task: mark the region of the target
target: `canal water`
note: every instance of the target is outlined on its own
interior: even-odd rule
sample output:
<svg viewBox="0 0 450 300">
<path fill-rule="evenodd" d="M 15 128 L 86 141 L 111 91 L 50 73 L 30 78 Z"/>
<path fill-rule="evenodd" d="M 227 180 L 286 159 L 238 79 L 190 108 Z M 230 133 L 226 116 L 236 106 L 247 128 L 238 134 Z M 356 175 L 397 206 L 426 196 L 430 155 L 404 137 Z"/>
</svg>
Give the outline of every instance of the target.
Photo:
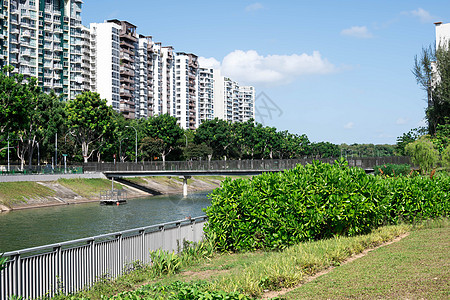
<svg viewBox="0 0 450 300">
<path fill-rule="evenodd" d="M 184 219 L 189 216 L 194 217 L 205 215 L 202 209 L 207 207 L 211 203 L 207 196 L 208 192 L 189 194 L 185 199 L 182 195 L 168 195 L 134 199 L 129 200 L 127 204 L 118 206 L 102 206 L 96 203 L 69 205 L 13 211 L 8 213 L 0 213 L 0 253 L 34 247 L 88 237 L 167 222 Z"/>
</svg>

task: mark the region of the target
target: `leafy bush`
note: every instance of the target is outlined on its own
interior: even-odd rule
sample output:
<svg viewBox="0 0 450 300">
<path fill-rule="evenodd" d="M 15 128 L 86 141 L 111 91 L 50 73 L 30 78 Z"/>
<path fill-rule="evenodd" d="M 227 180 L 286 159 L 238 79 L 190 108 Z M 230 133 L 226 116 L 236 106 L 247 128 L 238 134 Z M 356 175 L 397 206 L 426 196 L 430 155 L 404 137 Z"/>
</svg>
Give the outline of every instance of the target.
<svg viewBox="0 0 450 300">
<path fill-rule="evenodd" d="M 155 275 L 159 276 L 165 274 L 175 274 L 181 266 L 181 260 L 180 256 L 173 252 L 164 251 L 164 250 L 159 249 L 156 251 L 150 251 L 150 255 L 152 263 L 152 268 L 154 271 Z"/>
<path fill-rule="evenodd" d="M 421 177 L 411 178 L 407 177 L 387 178 L 366 175 L 363 169 L 348 167 L 347 162 L 341 160 L 332 165 L 316 161 L 306 166 L 299 165 L 293 169 L 278 173 L 266 173 L 249 180 L 240 179 L 233 181 L 228 179 L 223 182 L 221 188 L 215 190 L 211 195 L 211 206 L 206 209 L 209 221 L 205 228 L 205 233 L 209 239 L 214 239 L 218 251 L 234 251 L 264 249 L 281 249 L 299 242 L 343 235 L 352 236 L 369 232 L 373 229 L 385 224 L 396 224 L 401 221 L 415 222 L 420 219 L 445 215 L 449 213 L 450 177 L 441 176 L 437 178 Z"/>
<path fill-rule="evenodd" d="M 374 167 L 375 173 L 377 175 L 382 175 L 392 177 L 403 175 L 408 175 L 411 171 L 411 166 L 407 164 L 399 164 L 401 165 L 393 164 L 385 164 L 383 165 Z"/>
<path fill-rule="evenodd" d="M 442 156 L 443 164 L 448 168 L 450 168 L 450 144 L 449 146 L 445 148 L 442 154 Z"/>
<path fill-rule="evenodd" d="M 207 291 L 206 289 L 208 285 L 206 282 L 202 282 L 186 283 L 178 281 L 167 285 L 146 285 L 135 291 L 121 293 L 109 299 L 121 300 L 130 299 L 143 299 L 166 300 L 186 300 L 193 299 L 236 300 L 248 300 L 253 299 L 245 295 L 235 292 L 231 293 L 228 293 L 220 291 Z"/>
<path fill-rule="evenodd" d="M 407 154 L 411 157 L 413 164 L 418 165 L 423 172 L 427 172 L 434 168 L 437 164 L 439 160 L 439 152 L 435 148 L 433 143 L 425 136 L 423 136 L 416 141 L 405 146 L 405 150 Z"/>
</svg>

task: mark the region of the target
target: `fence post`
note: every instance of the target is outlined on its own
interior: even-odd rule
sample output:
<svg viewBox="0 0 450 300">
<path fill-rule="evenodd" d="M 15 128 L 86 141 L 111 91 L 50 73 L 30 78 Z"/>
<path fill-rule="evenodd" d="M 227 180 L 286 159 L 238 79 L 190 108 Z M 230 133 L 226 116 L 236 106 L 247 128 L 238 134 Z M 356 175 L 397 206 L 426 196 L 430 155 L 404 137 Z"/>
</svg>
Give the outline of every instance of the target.
<svg viewBox="0 0 450 300">
<path fill-rule="evenodd" d="M 58 287 L 58 280 L 61 280 L 63 283 L 62 272 L 62 266 L 61 247 L 59 246 L 55 247 L 53 249 L 56 255 L 55 256 L 56 261 L 55 264 L 55 270 L 56 284 L 57 289 Z M 54 293 L 52 290 L 52 295 L 53 297 Z M 64 293 L 67 291 L 63 290 Z"/>
<path fill-rule="evenodd" d="M 145 258 L 145 248 L 146 250 L 145 243 L 145 230 L 139 230 L 139 232 L 141 240 L 141 244 L 140 255 L 139 255 L 142 259 L 142 261 L 141 262 L 145 264 L 146 263 Z"/>
<path fill-rule="evenodd" d="M 116 276 L 118 276 L 122 273 L 123 265 L 123 260 L 124 262 L 123 255 L 122 239 L 123 239 L 122 233 L 119 233 L 116 237 L 118 240 L 118 259 L 117 274 L 114 275 Z"/>
</svg>

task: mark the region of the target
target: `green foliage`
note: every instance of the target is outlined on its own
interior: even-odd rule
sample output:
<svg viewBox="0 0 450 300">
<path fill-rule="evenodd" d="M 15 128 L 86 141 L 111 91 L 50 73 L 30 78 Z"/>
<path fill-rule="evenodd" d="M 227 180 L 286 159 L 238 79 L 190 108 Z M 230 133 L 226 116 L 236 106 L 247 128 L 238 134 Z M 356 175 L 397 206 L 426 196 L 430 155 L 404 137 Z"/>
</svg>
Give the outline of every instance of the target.
<svg viewBox="0 0 450 300">
<path fill-rule="evenodd" d="M 450 210 L 448 199 L 450 177 L 429 178 L 415 177 L 385 178 L 367 175 L 361 168 L 349 168 L 344 160 L 331 165 L 315 161 L 312 165 L 300 166 L 277 174 L 264 174 L 254 177 L 250 180 L 225 180 L 220 188 L 211 193 L 211 206 L 206 209 L 209 221 L 205 228 L 206 236 L 214 241 L 218 251 L 241 251 L 261 249 L 281 249 L 299 242 L 332 237 L 336 235 L 346 235 L 351 236 L 368 232 L 383 224 L 395 224 L 402 220 L 412 222 L 424 218 L 429 218 L 448 214 Z"/>
<path fill-rule="evenodd" d="M 242 294 L 235 292 L 229 293 L 218 291 L 207 291 L 208 283 L 203 281 L 199 282 L 192 282 L 188 283 L 178 281 L 165 285 L 160 284 L 144 286 L 135 291 L 121 293 L 109 299 L 120 300 L 149 299 L 150 300 L 192 300 L 196 299 L 227 300 L 247 300 L 254 299 Z"/>
<path fill-rule="evenodd" d="M 447 168 L 450 168 L 450 145 L 445 148 L 445 149 L 442 154 L 442 160 L 444 164 Z"/>
<path fill-rule="evenodd" d="M 372 144 L 353 144 L 349 145 L 345 144 L 341 144 L 338 150 L 341 152 L 336 155 L 331 157 L 339 157 L 340 153 L 343 157 L 387 157 L 395 155 L 395 145 L 381 144 L 376 145 Z"/>
<path fill-rule="evenodd" d="M 214 249 L 213 239 L 205 239 L 198 243 L 183 240 L 183 248 L 180 254 L 181 259 L 183 267 L 188 265 L 201 259 L 208 258 L 213 256 L 215 248 Z"/>
<path fill-rule="evenodd" d="M 408 175 L 411 171 L 411 166 L 407 164 L 395 165 L 397 164 L 383 164 L 385 165 L 375 166 L 374 168 L 376 176 L 377 175 L 382 175 L 392 177 L 404 175 Z"/>
<path fill-rule="evenodd" d="M 145 135 L 152 138 L 157 142 L 153 142 L 151 147 L 153 151 L 159 150 L 158 154 L 162 157 L 163 161 L 165 161 L 167 155 L 175 149 L 179 144 L 180 139 L 183 135 L 183 130 L 177 124 L 176 118 L 166 114 L 155 117 L 154 117 L 144 121 L 140 124 Z"/>
<path fill-rule="evenodd" d="M 450 108 L 450 43 L 446 45 L 439 44 L 436 50 L 430 47 L 422 49 L 421 57 L 415 57 L 415 62 L 413 72 L 419 85 L 427 92 L 428 104 L 426 111 L 426 116 L 428 123 L 428 128 L 429 134 L 434 135 L 436 132 L 438 125 L 442 125 L 449 124 Z"/>
<path fill-rule="evenodd" d="M 426 128 L 422 127 L 420 128 L 416 128 L 411 130 L 407 133 L 405 133 L 400 137 L 397 138 L 396 151 L 398 155 L 405 156 L 406 154 L 405 149 L 406 145 L 415 141 L 421 136 L 426 134 Z"/>
<path fill-rule="evenodd" d="M 329 142 L 319 142 L 317 143 L 312 143 L 310 147 L 310 154 L 315 157 L 318 158 L 335 158 L 339 157 L 341 153 L 340 148 L 338 145 L 333 144 Z"/>
<path fill-rule="evenodd" d="M 450 121 L 448 124 L 442 125 L 437 125 L 436 133 L 435 134 L 432 138 L 431 140 L 436 147 L 440 154 L 441 153 L 442 153 L 447 146 L 450 146 Z"/>
<path fill-rule="evenodd" d="M 405 148 L 406 153 L 410 156 L 413 163 L 414 164 L 420 167 L 423 172 L 428 172 L 435 167 L 439 160 L 439 153 L 435 148 L 432 142 L 425 136 L 423 136 L 416 141 L 407 145 Z"/>
<path fill-rule="evenodd" d="M 231 123 L 226 121 L 216 118 L 211 121 L 204 122 L 200 125 L 196 131 L 195 138 L 194 140 L 196 144 L 205 144 L 212 149 L 212 153 L 213 157 L 217 159 L 221 159 L 229 154 L 231 146 L 234 142 L 234 137 L 231 130 L 230 130 L 232 126 Z"/>
<path fill-rule="evenodd" d="M 85 92 L 75 98 L 67 102 L 65 109 L 67 117 L 66 123 L 77 143 L 81 145 L 83 158 L 86 163 L 96 149 L 97 151 L 105 141 L 101 139 L 105 133 L 110 131 L 114 127 L 112 123 L 113 110 L 109 105 L 108 107 L 106 100 L 100 99 L 99 93 Z"/>
<path fill-rule="evenodd" d="M 183 155 L 187 160 L 196 159 L 207 159 L 210 154 L 211 156 L 213 151 L 210 147 L 203 143 L 198 145 L 197 144 L 189 143 L 188 146 L 183 149 Z"/>
<path fill-rule="evenodd" d="M 8 258 L 7 257 L 3 257 L 3 254 L 0 254 L 0 272 L 4 269 L 6 268 L 6 264 L 8 260 Z"/>
<path fill-rule="evenodd" d="M 156 276 L 160 276 L 166 274 L 170 274 L 168 275 L 174 274 L 178 271 L 181 266 L 182 262 L 180 256 L 173 252 L 163 251 L 165 250 L 158 249 L 158 250 L 150 252 L 150 255 L 152 263 L 152 268 Z"/>
<path fill-rule="evenodd" d="M 16 74 L 10 75 L 14 68 L 11 66 L 5 66 L 0 73 L 0 133 L 5 132 L 16 132 L 26 127 L 29 121 L 29 111 L 31 102 L 31 92 L 38 89 L 35 79 L 31 79 L 29 83 L 25 83 L 23 75 Z"/>
</svg>

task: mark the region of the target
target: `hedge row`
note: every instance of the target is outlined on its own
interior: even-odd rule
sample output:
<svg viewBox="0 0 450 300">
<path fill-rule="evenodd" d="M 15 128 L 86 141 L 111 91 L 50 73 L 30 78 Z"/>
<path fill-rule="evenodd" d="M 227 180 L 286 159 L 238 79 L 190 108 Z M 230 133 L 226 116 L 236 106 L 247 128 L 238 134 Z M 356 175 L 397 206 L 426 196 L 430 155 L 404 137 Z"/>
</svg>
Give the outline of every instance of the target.
<svg viewBox="0 0 450 300">
<path fill-rule="evenodd" d="M 205 230 L 207 238 L 214 240 L 217 250 L 222 251 L 235 251 L 265 249 L 281 249 L 299 242 L 327 238 L 337 235 L 352 236 L 367 233 L 381 225 L 396 224 L 402 221 L 408 222 L 448 215 L 450 210 L 450 176 L 440 176 L 432 178 L 419 176 L 390 178 L 368 175 L 360 168 L 350 168 L 345 160 L 336 161 L 333 165 L 316 161 L 306 166 L 299 165 L 293 169 L 278 173 L 268 173 L 248 179 L 226 180 L 210 195 L 212 203 L 206 210 L 209 220 Z"/>
</svg>

